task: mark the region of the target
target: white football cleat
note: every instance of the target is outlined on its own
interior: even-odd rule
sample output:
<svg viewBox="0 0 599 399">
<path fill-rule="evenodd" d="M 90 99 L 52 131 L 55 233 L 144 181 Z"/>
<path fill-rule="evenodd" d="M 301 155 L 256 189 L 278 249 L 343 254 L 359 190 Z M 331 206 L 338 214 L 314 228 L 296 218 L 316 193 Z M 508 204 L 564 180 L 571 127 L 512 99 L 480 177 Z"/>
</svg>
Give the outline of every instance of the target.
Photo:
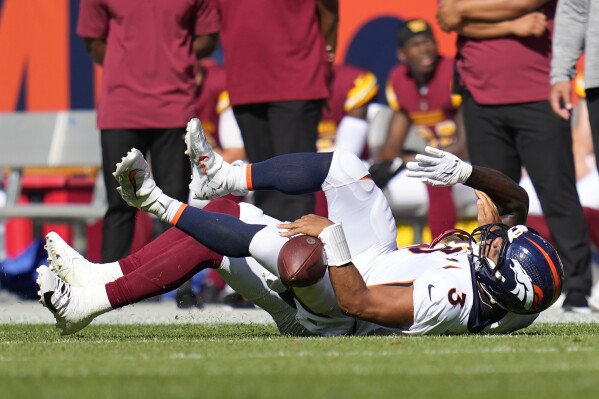
<svg viewBox="0 0 599 399">
<path fill-rule="evenodd" d="M 102 285 L 106 284 L 115 280 L 119 276 L 112 276 L 108 273 L 109 267 L 104 267 L 89 261 L 66 243 L 56 232 L 51 232 L 46 235 L 46 243 L 45 248 L 48 254 L 49 269 L 57 274 L 61 279 L 74 286 L 84 287 Z"/>
<path fill-rule="evenodd" d="M 228 175 L 232 168 L 241 168 L 242 164 L 240 161 L 230 164 L 224 161 L 221 155 L 216 153 L 206 139 L 206 135 L 198 118 L 192 118 L 187 125 L 187 132 L 185 137 L 185 141 L 187 148 L 186 154 L 190 159 L 192 170 L 192 180 L 189 186 L 196 199 L 202 199 L 206 200 L 221 197 L 228 194 L 241 195 L 246 195 L 248 191 L 247 188 L 239 187 L 239 183 L 228 181 Z"/>
<path fill-rule="evenodd" d="M 116 189 L 125 201 L 132 206 L 154 214 L 160 218 L 164 215 L 168 205 L 172 202 L 172 198 L 164 195 L 162 191 L 156 184 L 150 173 L 149 167 L 145 159 L 139 150 L 132 148 L 122 160 L 122 162 L 116 164 L 116 169 L 113 175 L 121 186 Z"/>
<path fill-rule="evenodd" d="M 88 325 L 98 314 L 94 314 L 87 309 L 83 304 L 81 292 L 82 288 L 74 287 L 62 280 L 46 266 L 41 266 L 37 268 L 38 276 L 36 281 L 40 289 L 38 293 L 41 303 L 52 312 L 56 320 L 56 327 L 62 330 L 62 335 L 69 335 L 81 330 Z"/>
</svg>

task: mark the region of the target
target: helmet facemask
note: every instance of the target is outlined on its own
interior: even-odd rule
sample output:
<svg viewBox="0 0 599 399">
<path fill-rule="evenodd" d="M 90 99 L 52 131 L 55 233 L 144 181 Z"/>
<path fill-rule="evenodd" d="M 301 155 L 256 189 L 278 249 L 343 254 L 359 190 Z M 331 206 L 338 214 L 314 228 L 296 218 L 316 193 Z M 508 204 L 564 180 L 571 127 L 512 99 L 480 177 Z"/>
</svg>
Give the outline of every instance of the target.
<svg viewBox="0 0 599 399">
<path fill-rule="evenodd" d="M 470 247 L 472 255 L 472 261 L 477 279 L 480 286 L 487 295 L 492 303 L 512 312 L 521 314 L 536 313 L 545 309 L 556 300 L 561 290 L 563 275 L 561 262 L 552 246 L 545 240 L 539 236 L 537 232 L 522 225 L 511 227 L 500 223 L 478 227 L 473 233 Z M 494 241 L 500 237 L 502 241 L 498 249 L 496 262 L 488 257 Z"/>
</svg>

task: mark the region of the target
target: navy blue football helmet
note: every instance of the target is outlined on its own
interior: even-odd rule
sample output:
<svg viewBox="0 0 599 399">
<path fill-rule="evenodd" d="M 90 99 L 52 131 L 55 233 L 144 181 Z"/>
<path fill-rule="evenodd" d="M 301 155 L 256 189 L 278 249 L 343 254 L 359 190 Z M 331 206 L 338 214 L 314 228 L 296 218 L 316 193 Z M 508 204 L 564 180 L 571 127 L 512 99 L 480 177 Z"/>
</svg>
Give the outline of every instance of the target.
<svg viewBox="0 0 599 399">
<path fill-rule="evenodd" d="M 520 314 L 528 314 L 541 312 L 553 304 L 561 294 L 563 279 L 563 267 L 560 259 L 556 251 L 551 244 L 541 237 L 533 230 L 522 225 L 511 227 L 500 223 L 481 226 L 473 231 L 470 246 L 475 273 L 478 283 L 487 294 L 492 302 L 508 311 Z M 497 264 L 487 257 L 492 243 L 497 237 L 502 238 Z"/>
</svg>

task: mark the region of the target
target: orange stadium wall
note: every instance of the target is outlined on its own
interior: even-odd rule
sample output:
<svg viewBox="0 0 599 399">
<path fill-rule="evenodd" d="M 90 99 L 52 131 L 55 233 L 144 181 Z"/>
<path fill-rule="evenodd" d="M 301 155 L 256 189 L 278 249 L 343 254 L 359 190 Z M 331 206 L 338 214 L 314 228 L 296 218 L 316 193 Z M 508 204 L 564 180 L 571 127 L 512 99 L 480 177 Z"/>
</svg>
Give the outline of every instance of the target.
<svg viewBox="0 0 599 399">
<path fill-rule="evenodd" d="M 94 67 L 85 52 L 81 40 L 75 33 L 80 0 L 0 0 L 0 111 L 47 111 L 69 109 L 93 109 L 101 70 Z M 454 52 L 454 36 L 441 33 L 434 23 L 434 16 L 437 0 L 375 0 L 371 1 L 355 0 L 340 0 L 340 21 L 338 47 L 336 61 L 350 63 L 370 69 L 383 81 L 390 67 L 396 63 L 395 52 L 395 31 L 407 18 L 420 17 L 430 20 L 440 43 L 440 51 L 451 56 Z"/>
</svg>

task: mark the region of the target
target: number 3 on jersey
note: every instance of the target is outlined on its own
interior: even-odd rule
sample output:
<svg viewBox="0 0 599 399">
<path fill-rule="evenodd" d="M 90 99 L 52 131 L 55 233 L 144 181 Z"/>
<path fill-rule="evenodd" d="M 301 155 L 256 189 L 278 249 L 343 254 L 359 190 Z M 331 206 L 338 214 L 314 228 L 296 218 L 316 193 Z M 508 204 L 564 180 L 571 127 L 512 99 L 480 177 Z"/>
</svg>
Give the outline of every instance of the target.
<svg viewBox="0 0 599 399">
<path fill-rule="evenodd" d="M 466 293 L 458 293 L 456 289 L 454 288 L 453 288 L 448 291 L 448 300 L 451 304 L 455 306 L 459 304 L 459 305 L 463 307 L 465 303 L 466 297 Z"/>
</svg>

